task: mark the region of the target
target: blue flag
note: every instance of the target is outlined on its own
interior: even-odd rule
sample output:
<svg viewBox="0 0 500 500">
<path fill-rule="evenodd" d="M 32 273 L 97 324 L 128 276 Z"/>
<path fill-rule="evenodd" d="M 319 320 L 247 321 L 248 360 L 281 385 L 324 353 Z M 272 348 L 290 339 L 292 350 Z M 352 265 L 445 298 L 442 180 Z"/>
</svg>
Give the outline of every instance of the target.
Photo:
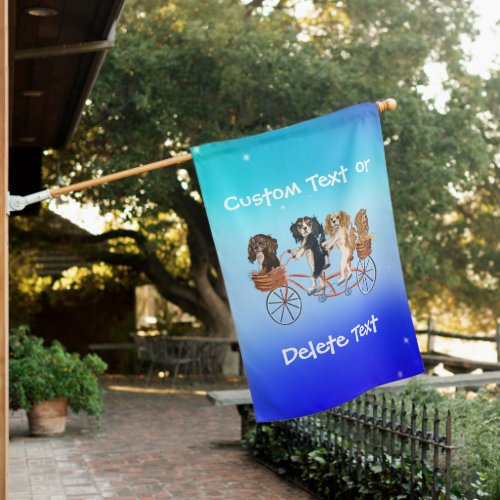
<svg viewBox="0 0 500 500">
<path fill-rule="evenodd" d="M 294 418 L 326 410 L 352 399 L 374 387 L 421 373 L 423 368 L 407 299 L 398 252 L 379 115 L 376 104 L 365 103 L 289 127 L 241 139 L 203 145 L 191 149 L 199 179 L 202 193 L 223 273 L 258 422 Z"/>
</svg>

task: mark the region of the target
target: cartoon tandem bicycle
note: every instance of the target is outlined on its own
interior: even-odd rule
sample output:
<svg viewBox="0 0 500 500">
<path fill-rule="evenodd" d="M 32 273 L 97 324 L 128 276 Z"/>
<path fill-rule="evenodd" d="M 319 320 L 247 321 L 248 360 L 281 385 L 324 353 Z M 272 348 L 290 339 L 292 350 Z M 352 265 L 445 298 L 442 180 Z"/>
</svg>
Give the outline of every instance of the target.
<svg viewBox="0 0 500 500">
<path fill-rule="evenodd" d="M 310 296 L 317 297 L 320 303 L 325 302 L 328 298 L 337 297 L 343 294 L 347 296 L 351 295 L 353 289 L 357 287 L 363 295 L 367 295 L 373 289 L 376 278 L 376 268 L 375 263 L 369 254 L 371 250 L 371 246 L 369 249 L 357 248 L 359 258 L 356 267 L 351 267 L 352 273 L 341 285 L 332 281 L 340 275 L 339 271 L 328 276 L 323 269 L 322 276 L 324 287 L 309 294 L 307 290 L 297 279 L 307 278 L 312 279 L 310 274 L 286 274 L 286 267 L 293 258 L 292 254 L 284 262 L 284 256 L 291 254 L 291 249 L 284 251 L 280 256 L 280 266 L 265 274 L 255 272 L 250 275 L 257 289 L 264 292 L 269 292 L 266 299 L 266 307 L 269 315 L 277 324 L 286 325 L 294 323 L 300 316 L 302 309 L 302 300 L 299 294 L 292 284 Z"/>
</svg>

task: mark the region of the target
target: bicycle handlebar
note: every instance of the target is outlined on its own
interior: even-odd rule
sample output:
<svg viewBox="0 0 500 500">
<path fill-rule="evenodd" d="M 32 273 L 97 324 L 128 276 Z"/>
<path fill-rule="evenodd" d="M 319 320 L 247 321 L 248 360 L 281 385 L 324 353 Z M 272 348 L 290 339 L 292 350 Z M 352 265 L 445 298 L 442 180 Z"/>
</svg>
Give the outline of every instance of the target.
<svg viewBox="0 0 500 500">
<path fill-rule="evenodd" d="M 291 260 L 292 260 L 293 256 L 291 256 L 285 261 L 287 262 L 283 262 L 283 256 L 288 253 L 288 254 L 292 254 L 292 250 L 288 249 L 281 253 L 280 258 L 280 262 L 281 266 L 286 267 Z"/>
</svg>

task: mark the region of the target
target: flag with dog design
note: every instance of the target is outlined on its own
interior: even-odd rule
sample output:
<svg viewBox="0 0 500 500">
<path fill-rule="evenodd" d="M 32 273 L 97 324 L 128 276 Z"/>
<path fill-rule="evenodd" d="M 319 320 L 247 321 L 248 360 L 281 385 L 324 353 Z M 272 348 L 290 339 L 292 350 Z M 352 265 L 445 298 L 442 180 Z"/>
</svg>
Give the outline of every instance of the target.
<svg viewBox="0 0 500 500">
<path fill-rule="evenodd" d="M 423 368 L 409 309 L 398 252 L 379 115 L 376 104 L 365 103 L 285 128 L 241 139 L 208 144 L 191 149 L 223 274 L 258 422 L 294 418 L 326 410 L 352 399 L 374 387 L 421 373 Z"/>
</svg>

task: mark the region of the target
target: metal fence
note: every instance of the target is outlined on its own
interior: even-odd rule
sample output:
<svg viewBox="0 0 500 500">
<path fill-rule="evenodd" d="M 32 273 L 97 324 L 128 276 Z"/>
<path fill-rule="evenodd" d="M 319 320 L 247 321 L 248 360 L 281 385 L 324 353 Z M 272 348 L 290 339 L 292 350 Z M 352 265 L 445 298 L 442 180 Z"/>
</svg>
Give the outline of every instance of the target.
<svg viewBox="0 0 500 500">
<path fill-rule="evenodd" d="M 379 484 L 390 485 L 391 491 L 406 498 L 450 498 L 451 478 L 451 416 L 448 412 L 443 422 L 437 410 L 430 415 L 425 404 L 418 408 L 414 403 L 407 409 L 403 401 L 388 400 L 384 397 L 367 396 L 325 412 L 313 416 L 256 426 L 254 447 L 258 458 L 272 468 L 279 468 L 283 471 L 283 453 L 291 456 L 299 450 L 303 453 L 320 449 L 325 450 L 337 476 L 350 478 L 359 484 Z M 285 448 L 280 455 L 279 465 L 273 462 L 275 456 L 281 442 Z M 269 453 L 265 453 L 266 439 L 273 450 Z M 269 441 L 269 432 L 274 432 L 273 441 Z M 329 487 L 331 499 L 336 496 Z"/>
</svg>

